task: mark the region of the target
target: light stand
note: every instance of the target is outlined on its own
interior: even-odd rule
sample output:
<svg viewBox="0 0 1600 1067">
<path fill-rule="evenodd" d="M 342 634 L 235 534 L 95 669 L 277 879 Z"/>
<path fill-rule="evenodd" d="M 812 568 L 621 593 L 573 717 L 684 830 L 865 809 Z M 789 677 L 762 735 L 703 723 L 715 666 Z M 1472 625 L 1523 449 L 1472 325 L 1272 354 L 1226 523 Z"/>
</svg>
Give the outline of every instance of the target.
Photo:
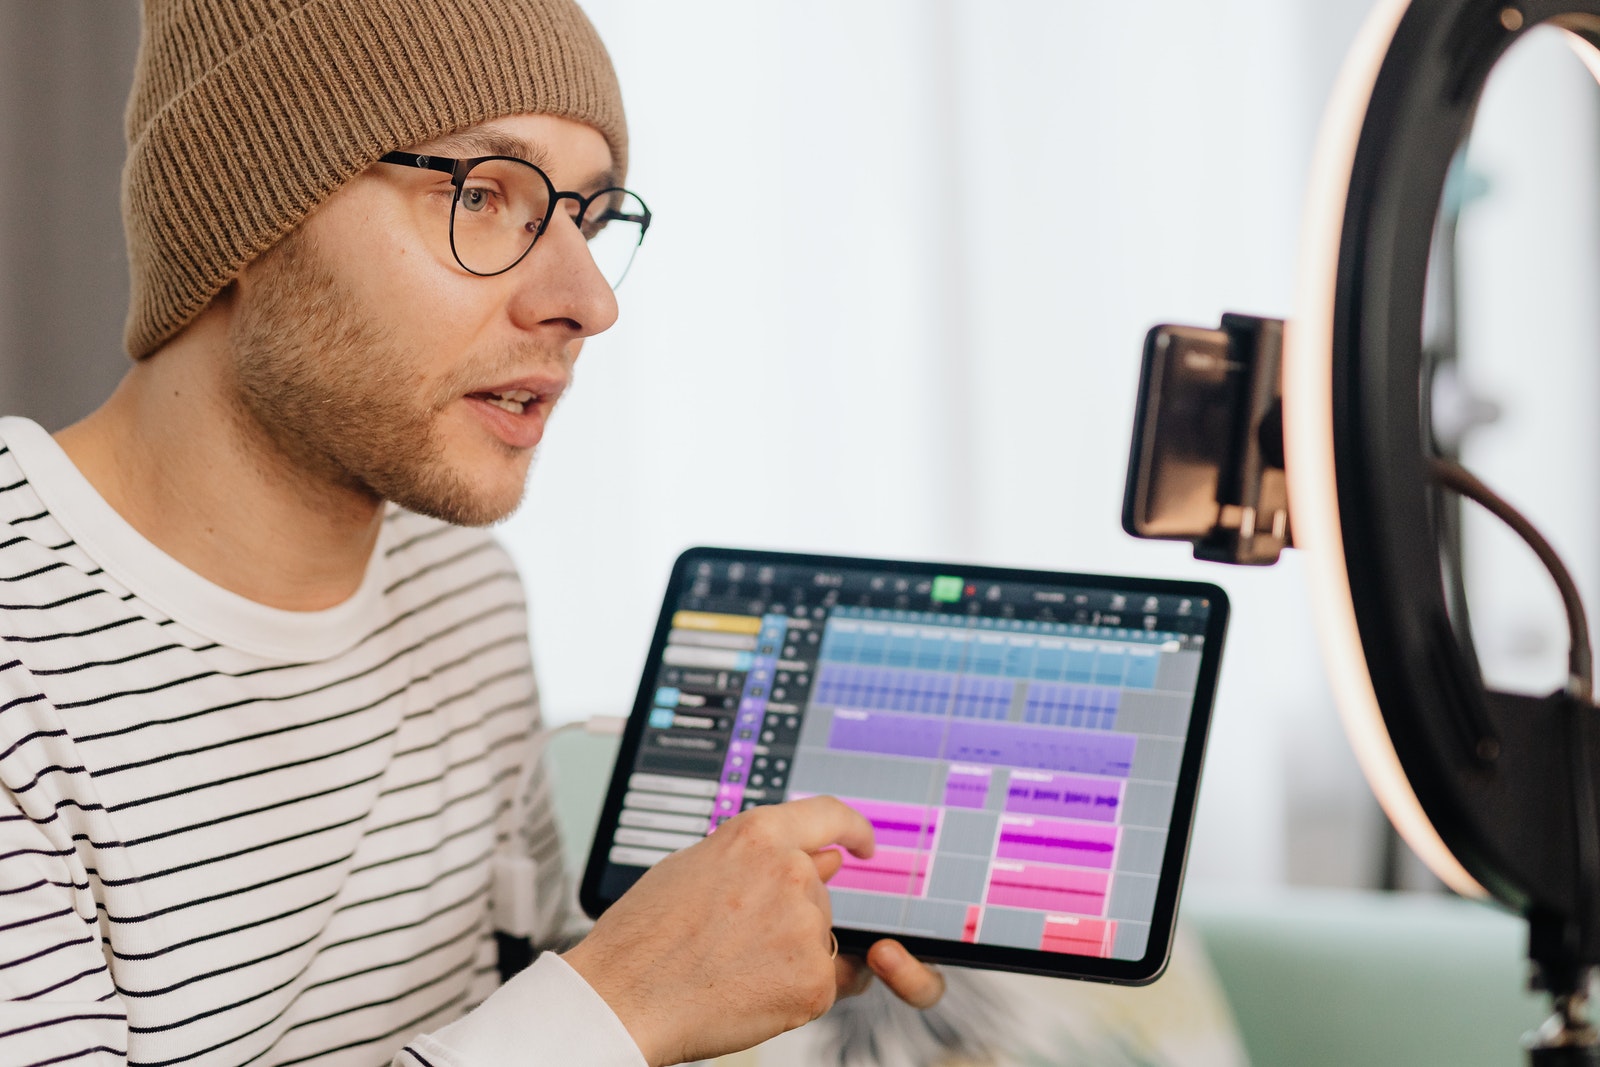
<svg viewBox="0 0 1600 1067">
<path fill-rule="evenodd" d="M 1424 397 L 1423 306 L 1429 256 L 1445 180 L 1494 63 L 1523 33 L 1542 24 L 1564 29 L 1592 70 L 1600 71 L 1600 0 L 1384 0 L 1363 29 L 1329 105 L 1313 166 L 1294 317 L 1282 330 L 1281 408 L 1261 401 L 1279 389 L 1270 321 L 1230 315 L 1218 331 L 1158 327 L 1149 344 L 1123 517 L 1131 533 L 1193 541 L 1199 557 L 1243 563 L 1271 562 L 1286 544 L 1304 549 L 1323 651 L 1347 734 L 1368 782 L 1400 835 L 1440 879 L 1462 895 L 1494 899 L 1528 919 L 1536 985 L 1550 994 L 1556 1012 L 1527 1042 L 1531 1064 L 1600 1064 L 1600 1038 L 1587 1020 L 1588 981 L 1600 961 L 1600 761 L 1587 629 L 1572 583 L 1541 537 L 1469 474 L 1436 455 Z M 1469 496 L 1513 524 L 1562 585 L 1573 636 L 1570 685 L 1543 698 L 1490 690 L 1483 682 L 1461 616 L 1452 614 L 1439 541 L 1440 488 Z M 1259 505 L 1271 496 L 1274 477 L 1287 480 L 1287 521 L 1264 542 Z M 1203 391 L 1207 426 L 1224 416 L 1223 447 L 1207 450 L 1215 435 L 1181 432 Z"/>
</svg>

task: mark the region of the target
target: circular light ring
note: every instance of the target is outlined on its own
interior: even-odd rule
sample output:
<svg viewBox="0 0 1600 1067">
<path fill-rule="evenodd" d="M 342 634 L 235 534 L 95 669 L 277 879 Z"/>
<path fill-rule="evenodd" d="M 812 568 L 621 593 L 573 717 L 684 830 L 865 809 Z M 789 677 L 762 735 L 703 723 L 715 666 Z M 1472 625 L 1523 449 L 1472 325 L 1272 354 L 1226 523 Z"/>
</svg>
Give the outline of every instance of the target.
<svg viewBox="0 0 1600 1067">
<path fill-rule="evenodd" d="M 1343 544 L 1333 444 L 1333 325 L 1337 269 L 1351 175 L 1362 125 L 1383 58 L 1410 0 L 1383 0 L 1367 19 L 1343 67 L 1323 119 L 1314 156 L 1302 230 L 1294 314 L 1285 328 L 1283 386 L 1286 471 L 1295 542 L 1304 552 L 1323 654 L 1345 730 L 1362 770 L 1387 817 L 1427 866 L 1451 888 L 1466 895 L 1483 896 L 1484 890 L 1451 853 L 1427 817 L 1402 768 L 1379 707 L 1358 628 Z"/>
<path fill-rule="evenodd" d="M 1364 773 L 1385 812 L 1409 845 L 1448 886 L 1465 895 L 1486 896 L 1486 882 L 1507 903 L 1524 903 L 1480 829 L 1461 814 L 1459 740 L 1447 730 L 1459 710 L 1429 672 L 1444 658 L 1459 662 L 1459 652 L 1440 646 L 1448 627 L 1439 555 L 1425 489 L 1420 389 L 1422 295 L 1436 212 L 1448 169 L 1493 64 L 1520 33 L 1543 22 L 1564 27 L 1600 65 L 1587 41 L 1600 23 L 1600 0 L 1562 0 L 1495 7 L 1473 0 L 1383 0 L 1369 18 L 1340 76 L 1319 137 L 1304 223 L 1294 317 L 1285 330 L 1284 409 L 1286 463 L 1295 542 L 1304 549 L 1323 650 L 1342 719 Z"/>
</svg>

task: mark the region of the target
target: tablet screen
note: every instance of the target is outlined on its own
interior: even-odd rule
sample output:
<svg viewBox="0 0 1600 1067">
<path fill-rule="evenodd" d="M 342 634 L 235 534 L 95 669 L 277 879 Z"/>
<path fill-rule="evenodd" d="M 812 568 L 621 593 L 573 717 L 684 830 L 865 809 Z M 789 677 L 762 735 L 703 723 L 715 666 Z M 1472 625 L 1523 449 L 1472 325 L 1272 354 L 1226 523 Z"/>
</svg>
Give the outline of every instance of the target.
<svg viewBox="0 0 1600 1067">
<path fill-rule="evenodd" d="M 872 821 L 878 849 L 867 861 L 847 855 L 829 890 L 842 944 L 892 934 L 930 959 L 1133 981 L 1153 979 L 1166 960 L 1227 605 L 1221 590 L 1202 584 L 696 548 L 678 560 L 585 880 L 584 899 L 593 911 L 614 900 L 652 865 L 750 807 L 817 794 L 834 794 Z"/>
</svg>

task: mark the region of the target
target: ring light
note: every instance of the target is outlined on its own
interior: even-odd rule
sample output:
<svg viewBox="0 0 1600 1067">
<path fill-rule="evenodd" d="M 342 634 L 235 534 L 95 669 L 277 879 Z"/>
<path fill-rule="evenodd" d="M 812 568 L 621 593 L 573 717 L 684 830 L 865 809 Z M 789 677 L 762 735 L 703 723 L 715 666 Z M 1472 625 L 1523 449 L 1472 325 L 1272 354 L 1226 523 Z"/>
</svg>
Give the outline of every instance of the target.
<svg viewBox="0 0 1600 1067">
<path fill-rule="evenodd" d="M 1283 375 L 1285 461 L 1296 545 L 1307 550 L 1306 564 L 1322 650 L 1344 727 L 1360 766 L 1387 817 L 1421 860 L 1447 885 L 1466 896 L 1483 897 L 1486 892 L 1453 855 L 1425 813 L 1403 769 L 1383 719 L 1363 649 L 1346 562 L 1336 485 L 1333 388 L 1334 375 L 1333 324 L 1341 261 L 1339 256 L 1357 145 L 1382 60 L 1407 5 L 1406 0 L 1386 0 L 1368 18 L 1339 77 L 1325 115 L 1313 161 L 1302 235 L 1294 317 L 1285 327 Z M 1417 337 L 1419 360 L 1421 335 L 1419 304 Z"/>
<path fill-rule="evenodd" d="M 1494 899 L 1527 917 L 1537 977 L 1556 999 L 1557 1015 L 1529 1044 L 1534 1063 L 1600 1063 L 1595 1033 L 1582 1018 L 1590 970 L 1600 963 L 1600 736 L 1590 690 L 1586 625 L 1569 578 L 1537 532 L 1466 472 L 1434 457 L 1424 377 L 1423 311 L 1428 262 L 1445 182 L 1494 64 L 1525 32 L 1545 24 L 1562 29 L 1586 65 L 1600 79 L 1600 0 L 1380 0 L 1341 72 L 1318 139 L 1302 236 L 1294 317 L 1282 330 L 1281 353 L 1261 344 L 1272 321 L 1225 315 L 1221 331 L 1157 326 L 1148 344 L 1123 523 L 1133 534 L 1191 540 L 1200 557 L 1239 563 L 1271 562 L 1284 544 L 1304 548 L 1320 639 L 1340 713 L 1361 768 L 1390 821 L 1428 867 L 1460 895 Z M 1514 524 L 1563 584 L 1574 635 L 1572 683 L 1544 698 L 1490 691 L 1478 673 L 1463 619 L 1451 619 L 1434 508 L 1444 488 L 1474 497 Z M 1289 533 L 1262 547 L 1258 525 L 1272 463 L 1286 479 Z M 1227 366 L 1238 382 L 1183 381 L 1186 368 Z M 1198 408 L 1207 427 L 1230 426 L 1231 439 L 1202 448 Z"/>
</svg>

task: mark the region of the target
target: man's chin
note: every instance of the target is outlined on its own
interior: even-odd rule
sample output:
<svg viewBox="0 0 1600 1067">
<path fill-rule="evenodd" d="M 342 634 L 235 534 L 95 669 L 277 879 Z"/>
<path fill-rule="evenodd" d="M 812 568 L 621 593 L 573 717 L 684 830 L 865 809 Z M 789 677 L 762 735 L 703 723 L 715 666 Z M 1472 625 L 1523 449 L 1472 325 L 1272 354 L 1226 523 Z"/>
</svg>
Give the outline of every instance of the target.
<svg viewBox="0 0 1600 1067">
<path fill-rule="evenodd" d="M 508 519 L 519 507 L 525 491 L 525 482 L 518 482 L 514 488 L 488 488 L 471 485 L 460 479 L 450 479 L 446 485 L 436 481 L 431 485 L 397 488 L 382 495 L 401 508 L 455 525 L 466 527 L 488 527 Z"/>
</svg>

